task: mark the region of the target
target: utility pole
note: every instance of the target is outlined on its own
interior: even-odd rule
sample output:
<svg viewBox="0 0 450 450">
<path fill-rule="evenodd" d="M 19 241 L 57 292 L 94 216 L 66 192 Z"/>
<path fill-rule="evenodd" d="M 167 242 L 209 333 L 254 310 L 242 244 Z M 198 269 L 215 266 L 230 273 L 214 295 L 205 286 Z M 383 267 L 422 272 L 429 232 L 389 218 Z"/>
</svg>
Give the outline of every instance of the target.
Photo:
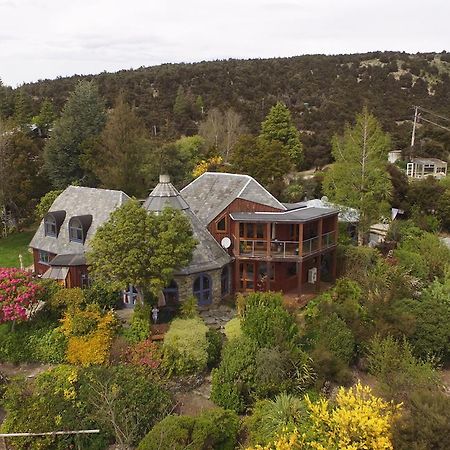
<svg viewBox="0 0 450 450">
<path fill-rule="evenodd" d="M 419 116 L 418 111 L 419 107 L 415 105 L 414 110 L 415 110 L 414 117 L 412 133 L 411 140 L 411 152 L 412 152 L 414 147 L 415 141 L 415 136 L 416 128 L 418 117 Z"/>
</svg>

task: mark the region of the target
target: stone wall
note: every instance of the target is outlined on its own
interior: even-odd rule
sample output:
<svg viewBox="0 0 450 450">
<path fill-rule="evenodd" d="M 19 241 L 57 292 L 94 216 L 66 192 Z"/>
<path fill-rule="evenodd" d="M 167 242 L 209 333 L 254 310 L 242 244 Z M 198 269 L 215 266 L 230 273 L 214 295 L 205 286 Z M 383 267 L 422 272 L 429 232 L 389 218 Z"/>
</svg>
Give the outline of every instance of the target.
<svg viewBox="0 0 450 450">
<path fill-rule="evenodd" d="M 178 275 L 174 277 L 176 282 L 178 285 L 179 297 L 179 301 L 182 302 L 193 296 L 193 284 L 195 280 L 200 274 L 192 274 L 180 276 Z M 212 285 L 212 305 L 218 305 L 221 300 L 221 269 L 214 270 L 202 272 L 207 274 L 211 277 Z"/>
</svg>

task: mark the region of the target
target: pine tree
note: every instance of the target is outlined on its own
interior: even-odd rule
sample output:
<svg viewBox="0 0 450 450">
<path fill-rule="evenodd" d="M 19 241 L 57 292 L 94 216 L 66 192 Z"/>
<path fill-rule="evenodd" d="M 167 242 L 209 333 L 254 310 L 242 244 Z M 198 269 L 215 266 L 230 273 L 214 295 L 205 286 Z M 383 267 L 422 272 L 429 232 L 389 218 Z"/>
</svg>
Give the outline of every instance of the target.
<svg viewBox="0 0 450 450">
<path fill-rule="evenodd" d="M 18 125 L 22 127 L 26 126 L 30 124 L 31 120 L 32 113 L 31 100 L 28 94 L 20 89 L 16 91 L 14 99 L 14 122 Z"/>
<path fill-rule="evenodd" d="M 99 95 L 97 87 L 93 82 L 81 81 L 73 91 L 63 109 L 61 116 L 54 124 L 52 135 L 45 148 L 44 156 L 47 170 L 52 183 L 55 188 L 63 188 L 71 183 L 85 180 L 90 171 L 83 164 L 83 153 L 87 151 L 86 149 L 100 133 L 105 125 L 106 117 L 103 101 Z"/>
<path fill-rule="evenodd" d="M 106 124 L 98 139 L 98 144 L 92 148 L 92 153 L 87 158 L 92 167 L 93 172 L 100 181 L 101 185 L 106 188 L 124 190 L 127 194 L 136 196 L 143 195 L 147 188 L 143 178 L 142 170 L 150 145 L 145 127 L 133 110 L 125 101 L 123 94 L 120 94 L 113 110 L 108 116 Z"/>
<path fill-rule="evenodd" d="M 48 99 L 45 99 L 42 104 L 40 111 L 38 115 L 33 117 L 32 122 L 38 127 L 40 136 L 43 137 L 47 137 L 52 126 L 56 118 L 52 102 Z"/>
<path fill-rule="evenodd" d="M 277 102 L 277 104 L 272 107 L 266 118 L 262 123 L 260 137 L 269 142 L 278 141 L 286 148 L 291 158 L 293 164 L 299 169 L 303 161 L 303 151 L 299 132 L 295 126 L 290 112 L 286 105 L 281 102 Z"/>
<path fill-rule="evenodd" d="M 326 173 L 324 181 L 324 192 L 332 201 L 347 207 L 356 208 L 359 213 L 358 238 L 359 244 L 363 243 L 364 234 L 368 231 L 371 225 L 380 219 L 382 215 L 387 215 L 389 210 L 388 201 L 391 197 L 392 185 L 387 168 L 387 155 L 390 149 L 390 138 L 388 134 L 384 133 L 377 119 L 364 108 L 363 112 L 356 116 L 356 123 L 354 127 L 347 126 L 342 137 L 334 136 L 332 143 L 332 152 L 335 162 Z"/>
</svg>

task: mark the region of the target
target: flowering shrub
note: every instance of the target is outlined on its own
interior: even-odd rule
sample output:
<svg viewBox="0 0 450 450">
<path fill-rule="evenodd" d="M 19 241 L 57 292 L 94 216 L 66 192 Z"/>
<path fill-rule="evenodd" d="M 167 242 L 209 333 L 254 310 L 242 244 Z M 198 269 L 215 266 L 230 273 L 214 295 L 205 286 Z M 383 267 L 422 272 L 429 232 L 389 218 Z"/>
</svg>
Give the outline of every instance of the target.
<svg viewBox="0 0 450 450">
<path fill-rule="evenodd" d="M 198 163 L 194 168 L 192 174 L 195 178 L 198 177 L 204 173 L 208 171 L 215 171 L 221 166 L 223 161 L 222 157 L 218 156 L 213 156 L 215 157 L 212 157 L 207 160 L 203 160 Z"/>
<path fill-rule="evenodd" d="M 310 449 L 320 450 L 337 449 L 356 450 L 361 449 L 384 450 L 392 450 L 391 433 L 392 423 L 399 413 L 400 405 L 395 405 L 373 395 L 370 388 L 359 383 L 356 386 L 347 390 L 341 387 L 336 398 L 335 406 L 331 407 L 330 402 L 324 398 L 314 403 L 305 395 L 305 401 L 309 423 L 304 431 L 295 430 L 292 432 L 284 431 L 276 441 L 264 447 L 258 445 L 252 450 L 271 450 Z"/>
<path fill-rule="evenodd" d="M 111 311 L 103 315 L 97 305 L 91 305 L 85 310 L 75 309 L 70 312 L 66 313 L 62 321 L 61 330 L 68 339 L 67 356 L 67 362 L 84 366 L 88 366 L 94 364 L 104 364 L 108 362 L 116 321 L 115 316 Z M 83 327 L 79 325 L 83 323 L 90 325 Z"/>
<path fill-rule="evenodd" d="M 43 290 L 41 286 L 34 280 L 29 272 L 15 268 L 0 268 L 0 323 L 16 321 L 26 321 L 30 316 L 30 314 L 39 301 L 39 296 Z"/>
<path fill-rule="evenodd" d="M 128 364 L 146 369 L 146 370 L 155 375 L 162 362 L 162 355 L 158 345 L 149 339 L 138 342 L 127 349 L 124 355 L 124 361 Z"/>
</svg>

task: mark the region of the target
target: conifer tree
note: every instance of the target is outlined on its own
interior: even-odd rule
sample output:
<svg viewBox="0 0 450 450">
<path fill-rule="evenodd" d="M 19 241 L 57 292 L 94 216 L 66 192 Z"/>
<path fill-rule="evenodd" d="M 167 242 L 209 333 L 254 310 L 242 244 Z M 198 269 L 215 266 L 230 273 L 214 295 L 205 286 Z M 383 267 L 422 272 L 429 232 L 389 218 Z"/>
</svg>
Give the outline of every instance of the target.
<svg viewBox="0 0 450 450">
<path fill-rule="evenodd" d="M 32 118 L 32 122 L 38 127 L 40 136 L 44 137 L 48 136 L 50 130 L 56 118 L 52 102 L 48 99 L 45 99 L 42 104 L 40 111 L 38 115 Z"/>
<path fill-rule="evenodd" d="M 378 221 L 382 215 L 388 215 L 389 209 L 388 201 L 392 191 L 392 185 L 387 168 L 387 155 L 390 149 L 390 138 L 388 134 L 384 133 L 377 119 L 365 107 L 363 112 L 356 115 L 356 124 L 352 127 L 348 125 L 345 130 L 343 136 L 334 136 L 332 143 L 332 152 L 335 162 L 326 173 L 324 181 L 324 191 L 331 201 L 344 206 L 354 208 L 359 211 L 358 241 L 362 245 L 364 236 L 372 224 Z"/>
<path fill-rule="evenodd" d="M 106 117 L 103 101 L 94 82 L 80 81 L 73 91 L 63 109 L 61 116 L 55 123 L 51 138 L 46 145 L 44 154 L 46 166 L 51 182 L 55 188 L 63 188 L 72 182 L 84 181 L 89 172 L 83 165 L 82 161 L 87 147 L 102 130 L 105 125 Z"/>
<path fill-rule="evenodd" d="M 262 123 L 260 137 L 269 142 L 277 141 L 281 143 L 287 150 L 291 158 L 293 164 L 298 168 L 300 168 L 303 161 L 303 150 L 300 138 L 300 134 L 295 125 L 292 119 L 291 113 L 284 103 L 278 101 L 277 104 L 272 107 L 266 118 Z"/>
<path fill-rule="evenodd" d="M 108 116 L 106 124 L 98 139 L 98 143 L 93 148 L 91 154 L 87 156 L 87 160 L 91 166 L 93 172 L 100 181 L 101 185 L 106 188 L 124 190 L 127 194 L 137 196 L 144 194 L 147 188 L 143 178 L 142 170 L 150 145 L 145 127 L 133 110 L 125 101 L 123 94 L 120 94 L 113 110 Z"/>
</svg>

